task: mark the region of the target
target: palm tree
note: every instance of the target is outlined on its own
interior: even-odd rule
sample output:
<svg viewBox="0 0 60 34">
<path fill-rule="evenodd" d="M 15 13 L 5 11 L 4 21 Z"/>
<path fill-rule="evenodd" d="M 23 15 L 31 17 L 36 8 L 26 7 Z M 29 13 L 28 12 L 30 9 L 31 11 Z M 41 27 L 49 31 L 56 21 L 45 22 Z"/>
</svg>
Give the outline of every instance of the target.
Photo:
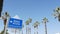
<svg viewBox="0 0 60 34">
<path fill-rule="evenodd" d="M 3 19 L 4 23 L 4 30 L 0 33 L 4 33 L 6 30 L 5 31 L 7 23 L 7 18 L 10 17 L 8 13 L 6 11 L 5 13 L 1 18 Z"/>
<path fill-rule="evenodd" d="M 4 30 L 0 33 L 0 34 L 4 34 Z M 7 31 L 6 34 L 9 34 Z"/>
<path fill-rule="evenodd" d="M 34 28 L 37 28 L 37 30 L 40 23 L 37 21 L 33 24 Z M 34 32 L 34 34 L 37 33 L 38 34 L 38 30 L 37 32 Z"/>
<path fill-rule="evenodd" d="M 58 21 L 60 21 L 60 7 L 59 7 L 55 9 L 54 12 L 53 16 L 56 18 L 58 18 Z"/>
<path fill-rule="evenodd" d="M 47 34 L 47 27 L 46 22 L 48 22 L 48 19 L 45 17 L 42 22 L 44 23 L 45 29 L 45 34 Z"/>
<path fill-rule="evenodd" d="M 22 34 L 23 34 L 23 31 L 24 25 L 22 25 L 22 29 L 19 30 L 19 34 L 20 34 L 20 31 L 22 31 Z"/>
<path fill-rule="evenodd" d="M 22 34 L 23 34 L 23 31 L 24 25 L 22 25 Z"/>
<path fill-rule="evenodd" d="M 27 26 L 26 29 L 26 34 L 29 34 L 29 29 L 31 33 L 31 28 L 29 28 L 29 25 L 32 21 L 32 19 L 30 18 L 25 22 Z"/>
</svg>

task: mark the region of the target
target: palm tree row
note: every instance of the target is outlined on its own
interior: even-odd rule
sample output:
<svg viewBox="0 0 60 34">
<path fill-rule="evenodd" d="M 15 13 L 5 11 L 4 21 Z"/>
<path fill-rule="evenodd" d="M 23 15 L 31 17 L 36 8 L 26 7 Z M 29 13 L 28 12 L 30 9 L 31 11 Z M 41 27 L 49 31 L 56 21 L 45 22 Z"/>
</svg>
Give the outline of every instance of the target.
<svg viewBox="0 0 60 34">
<path fill-rule="evenodd" d="M 4 22 L 4 29 L 0 34 L 3 34 L 4 33 L 7 21 L 7 17 L 10 17 L 8 13 L 6 11 L 4 16 L 2 16 L 2 18 Z M 29 25 L 32 21 L 32 19 L 30 18 L 25 22 L 27 26 L 26 29 L 26 34 L 31 34 L 31 27 L 29 27 Z M 56 18 L 58 18 L 58 21 L 60 21 L 60 7 L 59 7 L 55 9 L 54 12 L 53 16 Z M 45 16 L 45 19 L 44 17 L 42 22 L 44 23 L 45 30 L 45 34 L 47 34 L 47 27 L 46 22 L 47 24 L 48 20 Z M 34 28 L 37 28 L 38 30 L 38 26 L 41 24 L 37 21 L 33 24 Z M 38 32 L 36 33 L 38 34 Z M 23 32 L 23 31 L 22 30 L 22 32 Z"/>
<path fill-rule="evenodd" d="M 59 7 L 55 9 L 54 12 L 53 16 L 56 18 L 58 18 L 58 21 L 60 21 L 60 7 Z M 45 16 L 45 19 L 44 17 L 42 22 L 44 23 L 45 30 L 45 34 L 47 34 L 47 27 L 46 22 L 47 24 L 48 20 Z M 33 27 L 38 29 L 38 25 L 41 24 L 37 21 L 36 21 L 33 26 L 35 26 Z M 30 22 L 27 20 L 26 24 L 28 24 L 28 26 Z M 38 34 L 38 32 L 36 33 Z M 34 32 L 34 34 L 35 34 L 35 33 Z"/>
<path fill-rule="evenodd" d="M 45 34 L 47 34 L 47 29 L 46 22 L 48 22 L 48 20 L 45 16 L 45 19 L 44 17 L 42 22 L 44 23 L 45 29 Z M 34 28 L 34 29 L 38 29 L 38 27 L 40 24 L 41 23 L 37 21 L 33 24 Z M 26 28 L 26 34 L 32 34 L 31 33 L 31 27 L 29 30 L 29 26 L 27 27 Z M 30 18 L 25 22 L 27 26 L 28 25 L 30 25 L 28 24 L 32 22 L 32 19 Z M 38 34 L 38 31 L 37 31 L 35 32 L 34 33 L 34 34 Z M 29 32 L 30 29 L 30 33 Z"/>
</svg>

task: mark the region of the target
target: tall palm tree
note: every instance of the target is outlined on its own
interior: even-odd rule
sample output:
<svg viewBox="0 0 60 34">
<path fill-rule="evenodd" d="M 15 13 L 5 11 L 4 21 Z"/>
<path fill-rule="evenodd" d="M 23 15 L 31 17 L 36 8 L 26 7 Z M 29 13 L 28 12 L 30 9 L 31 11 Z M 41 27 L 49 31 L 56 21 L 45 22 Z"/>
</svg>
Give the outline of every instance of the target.
<svg viewBox="0 0 60 34">
<path fill-rule="evenodd" d="M 4 30 L 0 33 L 0 34 L 4 34 Z M 6 34 L 9 34 L 7 31 Z"/>
<path fill-rule="evenodd" d="M 22 25 L 22 34 L 23 34 L 23 31 L 24 25 Z"/>
<path fill-rule="evenodd" d="M 24 26 L 22 23 L 22 29 L 19 30 L 19 34 L 20 34 L 20 30 L 22 33 L 23 34 L 23 30 Z"/>
<path fill-rule="evenodd" d="M 46 22 L 48 22 L 48 20 L 45 16 L 45 19 L 44 17 L 42 22 L 44 23 L 45 29 L 45 34 L 47 34 L 47 27 Z"/>
<path fill-rule="evenodd" d="M 37 21 L 33 24 L 34 28 L 37 28 L 37 30 L 40 23 Z M 38 30 L 36 33 L 38 34 Z M 35 34 L 35 32 L 33 33 Z"/>
<path fill-rule="evenodd" d="M 7 18 L 10 17 L 8 13 L 6 11 L 5 13 L 2 17 L 2 18 L 4 22 L 4 30 L 2 32 L 4 33 L 7 23 Z"/>
<path fill-rule="evenodd" d="M 60 7 L 59 7 L 55 9 L 54 12 L 53 16 L 56 18 L 58 18 L 58 21 L 60 21 Z"/>
<path fill-rule="evenodd" d="M 27 26 L 26 29 L 26 34 L 30 34 L 29 31 L 30 29 L 31 32 L 31 29 L 29 27 L 29 25 L 32 21 L 32 19 L 30 18 L 25 22 Z"/>
</svg>

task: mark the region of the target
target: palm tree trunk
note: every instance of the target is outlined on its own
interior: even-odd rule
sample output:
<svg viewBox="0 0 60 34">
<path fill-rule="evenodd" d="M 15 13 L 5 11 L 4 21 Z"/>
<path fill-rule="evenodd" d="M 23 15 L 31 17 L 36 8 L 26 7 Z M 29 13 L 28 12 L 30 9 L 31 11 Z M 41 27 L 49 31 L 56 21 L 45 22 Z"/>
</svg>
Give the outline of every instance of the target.
<svg viewBox="0 0 60 34">
<path fill-rule="evenodd" d="M 45 22 L 45 34 L 47 34 L 47 27 Z"/>
<path fill-rule="evenodd" d="M 5 24 L 4 26 L 4 32 L 5 30 Z"/>
<path fill-rule="evenodd" d="M 30 29 L 30 34 L 31 34 L 31 27 Z"/>
<path fill-rule="evenodd" d="M 7 19 L 4 19 L 4 33 L 6 34 L 6 27 Z"/>
<path fill-rule="evenodd" d="M 26 34 L 27 34 L 27 26 L 26 28 Z"/>
<path fill-rule="evenodd" d="M 28 34 L 31 34 L 31 28 L 28 28 Z"/>
<path fill-rule="evenodd" d="M 34 34 L 38 34 L 38 30 L 37 32 L 38 28 L 38 25 L 36 28 L 36 30 L 34 27 L 35 31 Z"/>
<path fill-rule="evenodd" d="M 21 30 L 22 34 L 23 34 L 23 27 Z"/>
<path fill-rule="evenodd" d="M 37 31 L 38 29 L 38 25 L 37 27 Z M 37 34 L 38 34 L 38 31 L 37 32 Z"/>
<path fill-rule="evenodd" d="M 29 26 L 27 26 L 26 29 L 26 34 L 30 34 L 29 30 Z"/>
<path fill-rule="evenodd" d="M 22 34 L 23 34 L 23 30 L 22 29 Z"/>
</svg>

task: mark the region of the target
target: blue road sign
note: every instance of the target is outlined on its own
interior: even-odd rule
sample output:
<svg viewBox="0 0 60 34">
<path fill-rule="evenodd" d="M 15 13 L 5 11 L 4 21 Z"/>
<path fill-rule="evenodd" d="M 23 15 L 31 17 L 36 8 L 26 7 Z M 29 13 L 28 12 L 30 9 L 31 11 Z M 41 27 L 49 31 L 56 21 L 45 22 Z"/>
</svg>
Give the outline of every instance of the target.
<svg viewBox="0 0 60 34">
<path fill-rule="evenodd" d="M 14 28 L 21 29 L 22 27 L 22 20 L 13 18 L 11 18 L 9 19 L 8 28 Z"/>
</svg>

